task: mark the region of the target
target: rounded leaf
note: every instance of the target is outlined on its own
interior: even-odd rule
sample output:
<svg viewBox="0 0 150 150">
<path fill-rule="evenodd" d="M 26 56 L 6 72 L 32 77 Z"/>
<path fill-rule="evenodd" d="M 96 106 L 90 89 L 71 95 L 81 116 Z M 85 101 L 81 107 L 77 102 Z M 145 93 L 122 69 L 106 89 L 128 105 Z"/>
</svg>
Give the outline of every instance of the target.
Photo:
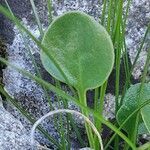
<svg viewBox="0 0 150 150">
<path fill-rule="evenodd" d="M 113 67 L 114 61 L 114 55 L 113 46 L 110 38 L 108 34 L 104 28 L 91 17 L 87 14 L 76 11 L 74 11 L 65 14 L 57 18 L 49 27 L 44 37 L 42 42 L 49 50 L 49 52 L 60 66 L 68 80 L 70 85 L 74 86 L 76 89 L 80 89 L 85 90 L 94 88 L 99 86 L 104 83 L 104 82 L 108 77 Z M 64 78 L 60 72 L 46 54 L 41 50 L 41 59 L 44 66 L 47 71 L 53 76 L 57 79 L 63 82 L 66 82 Z"/>
</svg>

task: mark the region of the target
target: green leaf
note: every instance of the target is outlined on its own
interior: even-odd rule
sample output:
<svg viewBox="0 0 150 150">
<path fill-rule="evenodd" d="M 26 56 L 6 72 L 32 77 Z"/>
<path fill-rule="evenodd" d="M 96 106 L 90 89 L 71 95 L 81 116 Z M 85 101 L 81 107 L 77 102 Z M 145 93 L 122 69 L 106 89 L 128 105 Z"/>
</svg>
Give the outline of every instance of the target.
<svg viewBox="0 0 150 150">
<path fill-rule="evenodd" d="M 112 43 L 110 38 L 108 34 L 105 29 L 92 18 L 84 13 L 78 12 L 79 11 L 74 11 L 65 14 L 59 17 L 54 21 L 52 23 L 49 27 L 43 38 L 42 42 L 49 50 L 49 52 L 55 59 L 64 72 L 68 80 L 70 85 L 74 86 L 77 90 L 81 89 L 84 90 L 91 89 L 95 88 L 103 84 L 110 74 L 113 67 L 114 61 L 114 52 Z M 41 59 L 44 66 L 47 71 L 53 76 L 57 79 L 63 82 L 66 82 L 59 70 L 55 66 L 47 55 L 41 50 Z"/>
<path fill-rule="evenodd" d="M 141 93 L 139 93 L 141 84 L 132 85 L 128 90 L 125 95 L 123 102 L 123 104 L 119 110 L 118 109 L 117 116 L 117 120 L 119 124 L 122 124 L 135 109 L 138 109 L 139 106 L 143 104 L 146 100 L 150 99 L 150 83 L 145 83 L 142 88 Z M 130 133 L 133 129 L 136 122 L 136 117 L 137 113 L 131 117 L 126 123 L 123 128 L 127 133 Z M 149 119 L 147 113 L 148 115 L 148 110 L 150 113 L 150 107 L 144 106 L 141 110 L 140 112 L 143 118 L 144 115 L 145 119 L 144 123 L 147 122 L 147 125 Z M 138 97 L 140 94 L 140 99 L 138 99 Z M 140 122 L 138 123 L 141 123 L 141 119 L 139 120 Z M 149 126 L 150 128 L 150 123 Z"/>
<path fill-rule="evenodd" d="M 150 105 L 149 105 L 145 106 L 145 107 L 141 109 L 141 114 L 146 127 L 149 133 L 150 133 L 150 115 L 149 117 L 150 113 Z M 149 90 L 149 94 L 150 96 L 150 92 Z"/>
<path fill-rule="evenodd" d="M 50 84 L 39 78 L 35 76 L 34 76 L 26 71 L 19 68 L 14 65 L 9 63 L 9 62 L 4 59 L 0 57 L 0 62 L 4 62 L 3 63 L 8 65 L 12 67 L 23 74 L 36 81 L 41 85 L 45 86 L 48 90 L 51 90 L 55 92 L 60 94 L 63 97 L 69 101 L 71 101 L 78 105 L 80 107 L 84 110 L 86 111 L 90 114 L 92 113 L 94 117 L 95 117 L 101 122 L 106 125 L 111 129 L 123 139 L 130 145 L 132 149 L 136 149 L 136 146 L 132 143 L 130 139 L 125 136 L 121 131 L 119 131 L 117 127 L 116 127 L 108 121 L 107 121 L 101 116 L 94 111 L 88 107 L 83 106 L 79 101 L 71 96 L 68 95 L 62 91 L 58 89 Z M 11 13 L 1 5 L 0 6 L 0 12 L 6 16 L 8 18 L 14 22 L 23 32 L 27 33 L 36 44 L 41 48 L 47 52 L 47 48 L 46 48 L 31 34 L 20 22 L 16 17 L 12 17 Z"/>
<path fill-rule="evenodd" d="M 147 134 L 148 132 L 147 128 L 146 128 L 144 123 L 143 122 L 139 124 L 138 130 L 138 134 Z"/>
</svg>

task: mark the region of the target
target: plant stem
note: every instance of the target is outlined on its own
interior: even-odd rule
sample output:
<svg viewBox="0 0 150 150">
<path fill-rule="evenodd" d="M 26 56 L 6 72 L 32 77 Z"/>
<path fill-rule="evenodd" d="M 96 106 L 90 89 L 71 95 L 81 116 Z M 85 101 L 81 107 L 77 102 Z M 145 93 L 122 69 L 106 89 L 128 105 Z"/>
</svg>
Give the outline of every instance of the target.
<svg viewBox="0 0 150 150">
<path fill-rule="evenodd" d="M 148 26 L 142 41 L 140 46 L 138 50 L 138 52 L 132 66 L 131 71 L 132 72 L 138 59 L 144 45 L 147 35 L 149 32 L 150 28 L 150 24 L 148 24 Z"/>
<path fill-rule="evenodd" d="M 103 116 L 104 101 L 105 94 L 108 81 L 107 81 L 101 86 L 100 93 L 100 101 L 97 101 L 97 105 L 96 103 L 95 106 L 94 110 L 101 116 Z M 102 130 L 102 122 L 101 122 L 95 118 L 95 125 L 99 132 L 103 131 Z M 95 142 L 96 149 L 97 148 L 99 148 L 99 142 L 97 136 L 94 136 Z"/>
<path fill-rule="evenodd" d="M 100 105 L 99 98 L 99 93 L 100 87 L 99 87 L 95 89 L 94 102 L 94 109 L 97 113 Z M 99 148 L 100 144 L 99 146 L 99 141 L 96 135 L 94 135 L 95 146 L 98 150 Z M 99 121 L 95 118 L 94 117 L 95 126 L 98 130 L 99 131 L 100 131 L 98 127 L 99 127 Z"/>
<path fill-rule="evenodd" d="M 105 21 L 106 6 L 107 0 L 104 0 L 103 5 L 102 15 L 101 20 L 101 24 L 104 25 Z"/>
<path fill-rule="evenodd" d="M 34 0 L 30 0 L 31 6 L 32 4 L 32 9 L 35 16 L 36 20 L 40 33 L 41 37 L 43 37 L 44 33 L 42 27 L 39 17 L 38 13 L 35 6 Z"/>
<path fill-rule="evenodd" d="M 92 115 L 98 119 L 98 120 L 104 124 L 109 128 L 114 131 L 131 146 L 133 150 L 137 149 L 136 148 L 136 146 L 132 143 L 130 139 L 125 136 L 119 129 L 110 122 L 106 120 L 101 116 L 97 113 L 88 107 L 86 107 L 82 104 L 84 103 L 79 102 L 79 100 L 67 94 L 63 91 L 57 88 L 51 84 L 41 79 L 36 76 L 33 75 L 27 71 L 24 70 L 12 64 L 11 64 L 3 58 L 1 56 L 0 58 L 0 62 L 1 62 L 5 64 L 10 66 L 22 74 L 26 76 L 40 84 L 40 85 L 45 86 L 46 89 L 49 90 L 53 91 L 54 92 L 61 96 L 68 101 L 70 101 L 74 103 L 80 107 L 81 109 L 85 111 L 89 114 L 94 114 Z"/>
<path fill-rule="evenodd" d="M 59 117 L 58 118 L 59 122 L 59 126 L 58 124 L 56 125 L 61 127 L 57 127 L 58 131 L 60 135 L 61 142 L 63 149 L 66 149 L 66 145 L 70 142 L 69 140 L 68 142 L 69 138 L 67 138 L 68 143 L 66 144 L 65 139 L 66 139 L 65 135 L 66 137 L 64 129 L 65 130 L 64 126 L 63 128 L 63 116 L 61 113 Z M 56 96 L 58 97 L 56 98 L 59 106 L 58 105 L 59 108 L 57 109 L 61 109 L 61 100 L 60 96 Z M 59 81 L 55 80 L 56 84 L 56 87 L 60 89 L 61 89 L 61 85 L 60 85 Z M 67 115 L 67 135 L 69 132 L 69 128 L 68 125 L 69 127 L 68 117 Z"/>
<path fill-rule="evenodd" d="M 91 127 L 88 127 L 90 126 L 86 123 L 85 122 L 85 126 L 88 138 L 90 146 L 90 147 L 95 149 L 95 144 L 92 131 Z M 87 107 L 86 92 L 83 91 L 85 90 L 80 90 L 78 91 L 79 99 L 80 103 L 84 106 Z M 89 118 L 89 114 L 86 112 L 88 111 L 86 111 L 82 109 L 81 108 L 82 113 Z"/>
<path fill-rule="evenodd" d="M 67 135 L 68 147 L 71 147 L 70 146 L 69 134 L 70 132 L 70 123 L 71 125 L 71 126 L 75 132 L 78 139 L 82 147 L 83 145 L 84 147 L 83 143 L 84 143 L 82 138 L 81 137 L 80 133 L 73 119 L 71 114 L 66 114 L 67 120 Z M 64 108 L 67 109 L 68 109 L 68 102 L 63 98 L 61 98 L 58 96 L 57 95 L 58 99 L 62 100 Z M 56 82 L 56 87 L 60 89 L 61 89 L 61 86 L 59 81 L 55 80 Z M 67 148 L 69 149 L 71 148 L 69 148 Z"/>
<path fill-rule="evenodd" d="M 48 12 L 49 24 L 52 22 L 52 0 L 47 0 L 47 4 Z"/>
<path fill-rule="evenodd" d="M 100 88 L 99 87 L 95 89 L 94 102 L 94 110 L 97 110 L 99 105 L 99 99 L 98 101 L 99 97 L 99 90 Z"/>
<path fill-rule="evenodd" d="M 113 0 L 110 0 L 109 3 L 108 13 L 107 26 L 107 32 L 110 34 L 111 20 L 112 14 Z"/>
<path fill-rule="evenodd" d="M 150 148 L 150 142 L 148 142 L 138 148 L 136 149 L 139 150 L 149 150 Z"/>
<path fill-rule="evenodd" d="M 107 81 L 101 86 L 100 95 L 100 104 L 99 111 L 98 111 L 101 116 L 103 116 L 104 100 L 105 94 L 108 81 Z M 100 132 L 102 129 L 102 124 L 100 121 L 99 128 Z"/>
<path fill-rule="evenodd" d="M 119 136 L 117 135 L 114 142 L 115 142 L 114 145 L 114 150 L 119 150 Z"/>
</svg>

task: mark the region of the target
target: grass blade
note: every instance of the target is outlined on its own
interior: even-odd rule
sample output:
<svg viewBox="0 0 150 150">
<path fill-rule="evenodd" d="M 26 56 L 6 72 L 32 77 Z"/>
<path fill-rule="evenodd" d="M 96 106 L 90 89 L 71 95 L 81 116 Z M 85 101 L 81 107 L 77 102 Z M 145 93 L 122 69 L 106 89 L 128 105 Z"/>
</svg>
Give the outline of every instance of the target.
<svg viewBox="0 0 150 150">
<path fill-rule="evenodd" d="M 34 0 L 30 0 L 30 2 L 32 6 L 33 12 L 35 16 L 36 20 L 40 33 L 41 37 L 43 37 L 44 33 L 42 27 L 39 17 L 39 16 L 36 9 L 35 5 Z"/>
<path fill-rule="evenodd" d="M 130 114 L 126 120 L 122 123 L 118 129 L 121 130 L 122 128 L 131 117 L 132 119 L 132 116 L 138 112 L 139 110 L 140 112 L 140 108 L 141 109 L 145 106 L 149 104 L 150 104 L 150 100 L 145 101 L 142 105 L 141 103 L 141 106 L 134 111 L 132 111 L 134 112 Z M 104 148 L 106 150 L 107 150 L 107 149 L 115 137 L 116 135 L 116 134 L 115 132 L 109 141 Z"/>
<path fill-rule="evenodd" d="M 42 45 L 40 41 L 36 39 L 30 31 L 20 23 L 20 22 L 14 15 L 13 16 L 11 12 L 6 9 L 6 8 L 1 5 L 0 6 L 0 12 L 6 16 L 8 18 L 14 22 L 20 30 L 26 33 L 37 45 L 39 47 L 43 50 L 54 64 L 56 67 L 60 72 L 64 78 L 69 87 L 75 96 L 77 97 L 75 90 L 70 86 L 67 78 L 65 74 L 62 69 L 61 69 L 59 65 L 51 55 L 48 49 L 43 45 Z"/>
<path fill-rule="evenodd" d="M 8 100 L 12 105 L 16 106 L 14 107 L 17 108 L 21 113 L 23 115 L 30 121 L 30 123 L 34 124 L 36 121 L 36 119 L 30 114 L 19 105 L 16 100 L 11 97 L 7 94 L 7 91 L 6 93 L 0 84 L 0 92 L 7 98 L 7 102 Z M 38 130 L 42 133 L 43 133 L 43 134 L 47 139 L 53 143 L 59 148 L 62 146 L 59 144 L 58 143 L 54 138 L 53 140 L 53 136 L 52 138 L 41 126 L 38 126 Z"/>
<path fill-rule="evenodd" d="M 10 66 L 24 75 L 32 79 L 33 80 L 34 80 L 41 85 L 45 86 L 48 90 L 53 90 L 51 91 L 55 92 L 62 97 L 68 101 L 72 101 L 74 103 L 78 106 L 82 108 L 85 111 L 90 114 L 93 114 L 94 118 L 95 117 L 101 122 L 107 126 L 115 132 L 123 139 L 128 143 L 133 150 L 136 150 L 136 146 L 119 130 L 118 129 L 118 128 L 108 121 L 106 120 L 96 112 L 88 107 L 83 106 L 82 103 L 81 103 L 75 98 L 67 94 L 61 90 L 41 79 L 36 76 L 35 76 L 24 70 L 19 68 L 18 67 L 13 65 L 14 64 L 11 64 L 3 58 L 0 57 L 0 61 L 5 64 Z"/>
<path fill-rule="evenodd" d="M 48 12 L 49 24 L 51 23 L 53 18 L 52 17 L 52 0 L 47 0 L 47 4 Z"/>
</svg>

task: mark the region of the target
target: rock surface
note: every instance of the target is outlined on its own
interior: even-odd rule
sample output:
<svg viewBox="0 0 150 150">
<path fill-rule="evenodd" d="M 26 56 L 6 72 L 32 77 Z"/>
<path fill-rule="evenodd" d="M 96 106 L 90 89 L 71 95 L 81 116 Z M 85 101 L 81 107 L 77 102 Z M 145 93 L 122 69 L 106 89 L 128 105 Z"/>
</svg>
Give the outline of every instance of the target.
<svg viewBox="0 0 150 150">
<path fill-rule="evenodd" d="M 126 43 L 131 61 L 133 63 L 134 60 L 142 42 L 146 29 L 147 29 L 150 18 L 150 11 L 149 6 L 150 8 L 150 2 L 146 0 L 133 0 L 132 3 L 129 13 L 129 15 L 127 23 L 126 38 Z M 147 36 L 141 52 L 138 60 L 135 66 L 133 73 L 134 78 L 136 79 L 140 78 L 146 59 L 147 53 L 149 49 L 150 45 L 149 43 L 150 39 L 150 34 L 147 35 Z"/>
<path fill-rule="evenodd" d="M 5 87 L 9 94 L 16 98 L 21 105 L 38 119 L 44 114 L 50 111 L 48 103 L 43 90 L 39 85 L 27 78 L 20 74 L 16 71 L 9 67 L 7 67 L 3 72 L 3 80 Z M 135 54 L 139 46 L 147 26 L 150 17 L 149 8 L 149 1 L 145 0 L 133 0 L 129 14 L 129 19 L 127 25 L 126 38 L 126 42 L 131 62 L 133 62 L 135 58 Z M 0 28 L 4 29 L 0 33 L 8 43 L 7 48 L 8 57 L 8 61 L 32 73 L 32 74 L 36 74 L 35 68 L 32 63 L 27 47 L 24 42 L 20 33 L 12 23 L 8 22 L 9 21 L 3 18 L 5 17 L 0 15 L 0 19 L 3 20 L 0 24 Z M 53 0 L 53 16 L 55 17 L 67 11 L 72 10 L 78 10 L 86 12 L 91 15 L 95 17 L 97 21 L 101 13 L 101 5 L 97 3 L 100 0 L 63 0 L 59 2 L 58 0 Z M 28 0 L 14 0 L 9 0 L 9 3 L 12 9 L 15 13 L 35 36 L 38 38 L 39 36 L 39 32 L 36 24 L 31 6 Z M 7 110 L 16 118 L 21 121 L 22 125 L 26 128 L 26 132 L 28 135 L 30 134 L 31 124 L 12 106 L 7 103 L 3 104 Z M 50 76 L 46 74 L 45 70 L 41 66 L 41 64 L 39 55 L 39 51 L 37 47 L 34 43 L 29 40 L 27 45 L 32 49 L 31 51 L 37 63 L 39 68 L 42 72 L 43 77 L 54 84 L 53 80 Z M 48 24 L 48 18 L 46 4 L 46 0 L 42 0 L 40 1 L 36 0 L 35 2 L 44 28 L 47 28 Z M 135 69 L 133 75 L 135 79 L 139 79 L 142 72 L 145 61 L 148 48 L 148 44 L 145 44 Z M 108 118 L 114 118 L 114 96 L 109 93 L 106 97 L 105 108 L 104 115 Z M 57 139 L 59 137 L 52 122 L 52 119 L 47 119 L 43 124 L 48 132 L 52 135 Z M 44 144 L 48 144 L 49 146 L 53 146 L 45 140 L 44 141 L 42 135 L 37 133 L 36 138 L 39 141 Z M 57 97 L 54 93 L 50 93 L 50 98 L 53 103 L 53 106 L 56 106 Z M 18 136 L 15 137 L 19 144 Z M 147 43 L 148 43 L 148 38 L 146 39 Z"/>
<path fill-rule="evenodd" d="M 16 118 L 3 108 L 2 103 L 1 96 L 0 98 L 0 150 L 31 150 L 30 139 L 30 138 L 26 133 L 26 131 L 24 127 L 21 122 L 16 119 Z"/>
</svg>

